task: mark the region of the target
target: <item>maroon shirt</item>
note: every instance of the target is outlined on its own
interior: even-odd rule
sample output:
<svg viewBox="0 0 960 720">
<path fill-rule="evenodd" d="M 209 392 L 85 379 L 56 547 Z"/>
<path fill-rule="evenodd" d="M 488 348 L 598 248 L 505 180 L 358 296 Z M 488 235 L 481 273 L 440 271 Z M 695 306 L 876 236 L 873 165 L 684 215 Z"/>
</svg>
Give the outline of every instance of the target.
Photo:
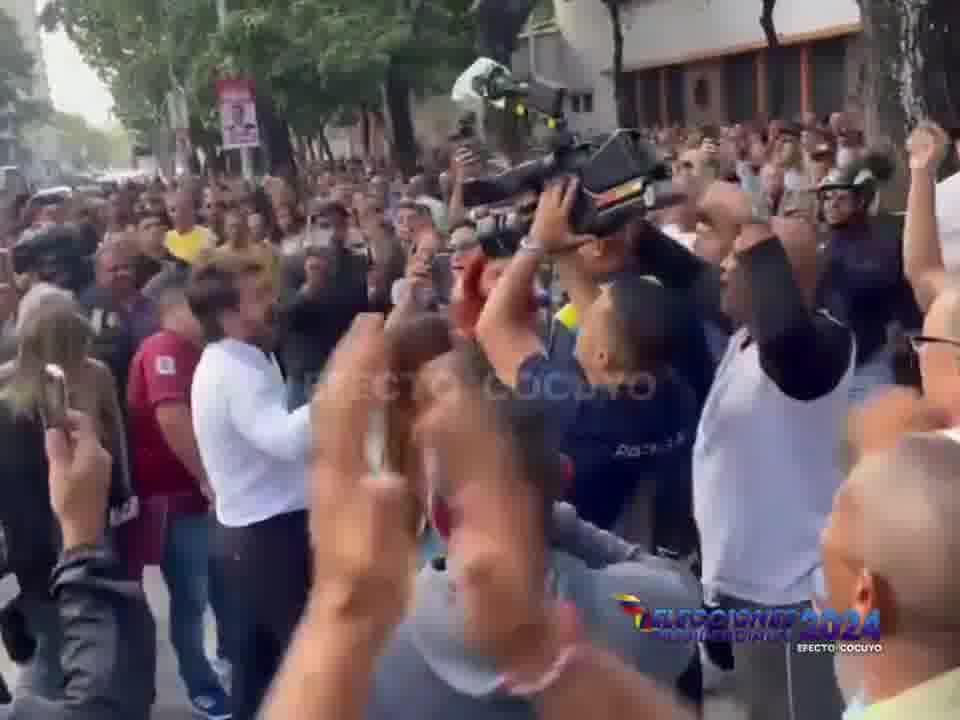
<svg viewBox="0 0 960 720">
<path fill-rule="evenodd" d="M 192 378 L 201 355 L 201 349 L 186 339 L 168 330 L 162 330 L 143 341 L 130 366 L 127 396 L 134 484 L 140 497 L 146 499 L 161 496 L 171 498 L 170 510 L 180 513 L 206 513 L 210 506 L 198 487 L 197 481 L 168 445 L 156 417 L 156 411 L 161 405 L 169 403 L 182 403 L 189 406 Z"/>
</svg>

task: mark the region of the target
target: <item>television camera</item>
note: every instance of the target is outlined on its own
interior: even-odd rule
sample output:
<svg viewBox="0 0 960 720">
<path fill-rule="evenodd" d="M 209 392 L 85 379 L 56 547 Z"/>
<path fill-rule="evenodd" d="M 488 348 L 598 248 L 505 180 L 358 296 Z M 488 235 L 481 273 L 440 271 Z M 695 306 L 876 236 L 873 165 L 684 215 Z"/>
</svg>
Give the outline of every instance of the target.
<svg viewBox="0 0 960 720">
<path fill-rule="evenodd" d="M 525 192 L 541 192 L 551 179 L 565 174 L 579 177 L 579 192 L 569 219 L 577 235 L 608 236 L 618 231 L 634 218 L 679 202 L 683 198 L 673 188 L 669 168 L 637 130 L 620 128 L 602 137 L 582 139 L 569 130 L 563 110 L 567 92 L 564 87 L 536 79 L 525 82 L 516 81 L 508 68 L 488 58 L 480 58 L 460 76 L 453 89 L 453 100 L 474 110 L 484 103 L 524 117 L 531 111 L 545 120 L 549 133 L 547 154 L 499 173 L 466 181 L 463 187 L 463 201 L 467 208 L 501 203 Z M 529 224 L 496 222 L 479 233 L 487 255 L 502 257 L 515 251 Z M 462 123 L 461 134 L 467 135 L 473 126 Z"/>
</svg>

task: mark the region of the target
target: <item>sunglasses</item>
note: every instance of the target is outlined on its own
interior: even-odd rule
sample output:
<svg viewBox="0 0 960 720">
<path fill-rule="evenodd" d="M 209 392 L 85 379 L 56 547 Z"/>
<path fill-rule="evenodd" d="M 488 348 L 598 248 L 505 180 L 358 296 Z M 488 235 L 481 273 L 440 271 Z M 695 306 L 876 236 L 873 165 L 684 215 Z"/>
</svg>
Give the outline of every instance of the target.
<svg viewBox="0 0 960 720">
<path fill-rule="evenodd" d="M 923 347 L 936 344 L 947 345 L 960 349 L 960 341 L 947 338 L 942 338 L 931 336 L 925 336 L 918 333 L 907 334 L 907 338 L 914 352 L 919 353 Z"/>
</svg>

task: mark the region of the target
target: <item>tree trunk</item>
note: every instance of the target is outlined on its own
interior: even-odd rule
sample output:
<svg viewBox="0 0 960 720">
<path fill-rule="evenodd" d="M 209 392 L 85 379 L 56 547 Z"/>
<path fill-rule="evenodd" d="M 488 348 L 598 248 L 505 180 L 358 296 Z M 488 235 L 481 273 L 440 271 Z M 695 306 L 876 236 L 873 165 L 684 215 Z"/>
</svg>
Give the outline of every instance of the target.
<svg viewBox="0 0 960 720">
<path fill-rule="evenodd" d="M 960 4 L 953 0 L 860 0 L 868 55 L 867 110 L 866 124 L 869 137 L 902 147 L 910 128 L 922 119 L 932 119 L 948 127 L 956 127 L 960 120 L 957 103 L 960 99 L 960 45 L 955 41 L 960 27 Z"/>
<path fill-rule="evenodd" d="M 612 43 L 613 47 L 612 72 L 618 126 L 624 128 L 636 128 L 638 124 L 634 90 L 632 86 L 630 74 L 624 72 L 623 63 L 624 38 L 621 14 L 621 0 L 603 0 L 609 12 L 612 29 Z"/>
<path fill-rule="evenodd" d="M 292 145 L 289 126 L 285 119 L 278 114 L 275 104 L 269 94 L 257 98 L 258 113 L 262 130 L 263 147 L 266 167 L 272 175 L 283 175 L 294 174 L 297 167 Z"/>
<path fill-rule="evenodd" d="M 382 90 L 384 99 L 384 105 L 391 146 L 392 158 L 396 166 L 408 177 L 415 174 L 417 165 L 417 147 L 411 108 L 411 87 L 408 76 L 408 68 L 392 60 L 388 66 Z"/>
<path fill-rule="evenodd" d="M 321 149 L 325 160 L 332 163 L 334 160 L 334 155 L 326 134 L 326 126 L 321 127 L 316 137 L 316 139 Z"/>
<path fill-rule="evenodd" d="M 766 38 L 768 58 L 767 66 L 769 95 L 769 113 L 771 118 L 780 119 L 785 105 L 786 81 L 783 51 L 776 28 L 773 15 L 777 0 L 762 0 L 762 14 L 760 20 L 760 24 Z"/>
<path fill-rule="evenodd" d="M 360 105 L 360 121 L 362 140 L 362 152 L 364 160 L 370 158 L 372 153 L 371 138 L 371 120 L 370 111 L 366 103 Z"/>
</svg>

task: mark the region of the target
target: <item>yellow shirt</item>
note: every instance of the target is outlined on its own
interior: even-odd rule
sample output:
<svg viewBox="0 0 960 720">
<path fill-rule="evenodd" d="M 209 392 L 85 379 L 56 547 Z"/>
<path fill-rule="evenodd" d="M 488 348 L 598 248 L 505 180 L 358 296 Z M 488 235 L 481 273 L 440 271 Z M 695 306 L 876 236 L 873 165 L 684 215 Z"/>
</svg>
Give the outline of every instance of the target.
<svg viewBox="0 0 960 720">
<path fill-rule="evenodd" d="M 568 303 L 555 314 L 555 320 L 572 332 L 576 331 L 578 324 L 578 315 L 576 310 L 572 303 Z"/>
<path fill-rule="evenodd" d="M 860 720 L 957 720 L 960 716 L 960 667 L 942 674 L 887 700 L 871 704 L 860 717 Z"/>
<path fill-rule="evenodd" d="M 195 226 L 190 232 L 182 234 L 174 229 L 167 232 L 165 240 L 166 249 L 175 257 L 191 265 L 198 255 L 204 250 L 212 248 L 216 245 L 216 241 L 211 231 L 201 226 Z"/>
</svg>

